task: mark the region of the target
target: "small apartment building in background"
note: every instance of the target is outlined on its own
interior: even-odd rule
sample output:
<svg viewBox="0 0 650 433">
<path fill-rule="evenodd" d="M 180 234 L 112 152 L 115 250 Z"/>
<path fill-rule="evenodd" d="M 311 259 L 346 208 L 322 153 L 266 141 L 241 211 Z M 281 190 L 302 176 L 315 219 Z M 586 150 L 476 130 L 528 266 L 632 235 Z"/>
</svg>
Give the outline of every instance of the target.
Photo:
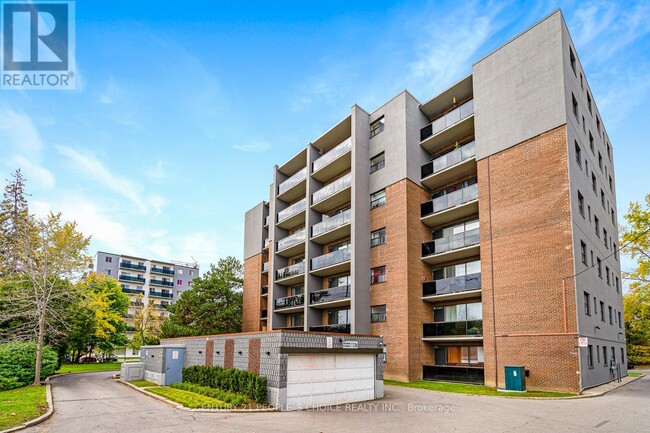
<svg viewBox="0 0 650 433">
<path fill-rule="evenodd" d="M 528 371 L 528 389 L 576 392 L 608 381 L 610 360 L 621 364 L 623 375 L 627 374 L 621 288 L 613 149 L 563 17 L 558 10 L 474 64 L 471 74 L 423 104 L 404 91 L 371 113 L 354 104 L 349 115 L 274 171 L 268 199 L 245 214 L 243 331 L 284 329 L 382 335 L 385 345 L 385 378 L 402 381 L 435 380 L 468 382 L 505 387 L 504 366 L 524 365 Z"/>
<path fill-rule="evenodd" d="M 190 288 L 194 278 L 199 277 L 199 266 L 195 263 L 186 263 L 174 261 L 169 262 L 110 253 L 99 251 L 94 258 L 95 273 L 104 273 L 118 280 L 124 293 L 129 295 L 131 302 L 126 318 L 128 336 L 132 336 L 133 326 L 132 321 L 139 302 L 142 302 L 146 307 L 150 302 L 154 304 L 154 309 L 163 319 L 169 315 L 166 306 L 179 299 L 182 292 Z M 128 347 L 117 352 L 118 356 L 137 357 L 140 353 Z"/>
</svg>

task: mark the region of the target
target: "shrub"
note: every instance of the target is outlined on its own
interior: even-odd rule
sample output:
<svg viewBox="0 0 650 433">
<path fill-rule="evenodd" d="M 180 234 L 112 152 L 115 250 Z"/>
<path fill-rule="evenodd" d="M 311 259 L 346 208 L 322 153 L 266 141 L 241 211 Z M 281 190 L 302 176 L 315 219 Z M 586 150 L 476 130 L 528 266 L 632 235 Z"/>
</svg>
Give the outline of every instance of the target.
<svg viewBox="0 0 650 433">
<path fill-rule="evenodd" d="M 233 407 L 242 406 L 246 401 L 246 397 L 243 395 L 233 393 L 219 389 L 199 385 L 191 383 L 179 383 L 170 385 L 171 387 L 196 393 L 222 401 L 229 404 Z"/>
<path fill-rule="evenodd" d="M 18 342 L 14 342 L 0 345 L 0 390 L 7 390 L 27 385 L 33 383 L 35 371 L 36 351 L 36 343 Z M 56 370 L 58 363 L 58 356 L 56 351 L 48 347 L 44 347 L 41 366 L 41 380 L 53 374 Z"/>
<path fill-rule="evenodd" d="M 248 371 L 233 369 L 226 369 L 216 366 L 211 367 L 201 366 L 192 366 L 183 369 L 183 382 L 228 391 L 245 395 L 260 404 L 266 404 L 267 382 L 266 378 Z"/>
<path fill-rule="evenodd" d="M 650 365 L 650 346 L 628 345 L 627 352 L 628 358 L 630 362 L 637 366 L 644 365 Z"/>
</svg>

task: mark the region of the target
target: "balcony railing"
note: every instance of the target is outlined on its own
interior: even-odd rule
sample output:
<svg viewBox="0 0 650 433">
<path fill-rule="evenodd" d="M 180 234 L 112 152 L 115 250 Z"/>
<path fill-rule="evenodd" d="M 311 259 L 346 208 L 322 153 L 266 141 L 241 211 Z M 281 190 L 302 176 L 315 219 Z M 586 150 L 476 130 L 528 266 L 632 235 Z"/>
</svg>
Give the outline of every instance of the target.
<svg viewBox="0 0 650 433">
<path fill-rule="evenodd" d="M 121 262 L 119 266 L 121 268 L 136 270 L 141 271 L 146 271 L 146 266 L 125 262 Z"/>
<path fill-rule="evenodd" d="M 267 238 L 264 240 L 263 249 L 268 249 L 270 245 L 270 240 L 271 239 Z"/>
<path fill-rule="evenodd" d="M 275 300 L 275 310 L 279 309 L 293 307 L 298 307 L 304 305 L 304 294 L 297 295 L 281 298 Z"/>
<path fill-rule="evenodd" d="M 139 294 L 144 295 L 144 290 L 140 290 L 127 288 L 122 288 L 122 292 L 128 294 L 141 295 Z"/>
<path fill-rule="evenodd" d="M 350 324 L 333 324 L 331 325 L 311 326 L 310 329 L 311 332 L 320 332 L 341 333 L 351 333 L 351 328 Z"/>
<path fill-rule="evenodd" d="M 423 283 L 423 296 L 430 296 L 453 293 L 471 290 L 476 290 L 481 288 L 481 274 L 479 273 L 469 275 L 447 278 Z"/>
<path fill-rule="evenodd" d="M 276 272 L 276 277 L 278 280 L 302 274 L 304 274 L 304 261 L 290 266 L 279 269 Z"/>
<path fill-rule="evenodd" d="M 268 272 L 269 268 L 269 262 L 267 261 L 268 262 L 264 262 L 262 266 L 262 272 Z"/>
<path fill-rule="evenodd" d="M 349 187 L 352 181 L 352 174 L 348 173 L 329 184 L 320 189 L 312 194 L 312 203 L 314 204 L 318 203 L 342 190 Z"/>
<path fill-rule="evenodd" d="M 422 141 L 443 130 L 452 125 L 461 121 L 474 113 L 473 100 L 472 99 L 446 114 L 434 120 L 432 123 L 421 129 L 421 141 Z"/>
<path fill-rule="evenodd" d="M 293 234 L 278 241 L 277 247 L 278 251 L 285 249 L 305 241 L 306 235 L 306 231 L 302 229 L 301 231 Z"/>
<path fill-rule="evenodd" d="M 307 168 L 305 167 L 280 184 L 278 188 L 278 195 L 280 195 L 287 191 L 302 181 L 306 179 L 307 172 Z"/>
<path fill-rule="evenodd" d="M 423 217 L 443 211 L 463 204 L 478 199 L 478 184 L 474 184 L 453 192 L 443 195 L 445 196 L 438 197 L 428 202 L 421 204 L 421 217 Z"/>
<path fill-rule="evenodd" d="M 475 320 L 471 321 L 442 322 L 432 323 L 423 323 L 423 337 L 454 337 L 459 336 L 478 337 L 482 337 L 482 320 Z"/>
<path fill-rule="evenodd" d="M 350 298 L 350 285 L 344 285 L 346 286 L 341 286 L 313 292 L 310 295 L 310 304 L 316 304 L 340 300 Z"/>
<path fill-rule="evenodd" d="M 151 290 L 149 292 L 149 296 L 159 297 L 163 298 L 167 298 L 171 299 L 173 296 L 173 294 L 172 293 L 168 293 Z"/>
<path fill-rule="evenodd" d="M 266 310 L 261 310 L 261 319 L 266 319 L 268 315 L 268 311 Z"/>
<path fill-rule="evenodd" d="M 484 383 L 484 370 L 483 366 L 433 366 L 423 365 L 423 380 L 430 380 L 482 384 Z"/>
<path fill-rule="evenodd" d="M 268 226 L 270 222 L 270 215 L 265 217 L 264 218 L 264 226 Z"/>
<path fill-rule="evenodd" d="M 332 217 L 326 219 L 312 226 L 312 236 L 317 236 L 323 233 L 325 233 L 350 222 L 352 210 L 349 209 Z"/>
<path fill-rule="evenodd" d="M 268 285 L 263 285 L 261 288 L 261 295 L 267 295 L 268 293 Z"/>
<path fill-rule="evenodd" d="M 480 228 L 471 230 L 428 242 L 422 244 L 422 256 L 425 257 L 430 255 L 442 253 L 478 244 L 480 243 Z"/>
<path fill-rule="evenodd" d="M 299 201 L 295 203 L 283 210 L 278 213 L 278 222 L 285 220 L 294 215 L 306 209 L 307 201 L 305 197 Z"/>
<path fill-rule="evenodd" d="M 167 275 L 174 275 L 174 270 L 170 269 L 161 268 L 154 266 L 151 267 L 151 272 L 153 273 L 157 273 Z"/>
<path fill-rule="evenodd" d="M 348 152 L 352 147 L 352 141 L 350 137 L 339 144 L 326 153 L 318 159 L 314 161 L 313 166 L 313 171 L 315 172 L 328 164 L 333 161 L 340 156 Z"/>
<path fill-rule="evenodd" d="M 140 283 L 144 284 L 145 283 L 145 279 L 141 277 L 136 277 L 124 275 L 119 275 L 118 279 L 121 281 L 126 281 Z"/>
<path fill-rule="evenodd" d="M 475 157 L 476 151 L 475 142 L 471 141 L 450 152 L 440 156 L 434 159 L 421 167 L 421 178 L 423 179 L 433 174 L 444 170 L 466 160 Z"/>
<path fill-rule="evenodd" d="M 150 285 L 151 284 L 168 287 L 173 287 L 174 285 L 175 284 L 171 281 L 167 281 L 155 279 L 152 278 L 150 281 Z"/>
<path fill-rule="evenodd" d="M 311 269 L 314 270 L 320 269 L 350 260 L 351 256 L 351 248 L 350 247 L 339 250 L 326 254 L 311 259 Z"/>
</svg>

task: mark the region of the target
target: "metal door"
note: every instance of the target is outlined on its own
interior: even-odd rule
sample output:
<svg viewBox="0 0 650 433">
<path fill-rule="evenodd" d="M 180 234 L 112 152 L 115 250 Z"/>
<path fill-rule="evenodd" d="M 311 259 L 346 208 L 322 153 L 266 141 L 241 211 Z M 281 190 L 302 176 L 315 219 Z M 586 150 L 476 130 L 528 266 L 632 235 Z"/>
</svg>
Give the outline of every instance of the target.
<svg viewBox="0 0 650 433">
<path fill-rule="evenodd" d="M 164 385 L 168 385 L 182 382 L 182 371 L 184 364 L 185 348 L 165 348 L 165 381 Z"/>
</svg>

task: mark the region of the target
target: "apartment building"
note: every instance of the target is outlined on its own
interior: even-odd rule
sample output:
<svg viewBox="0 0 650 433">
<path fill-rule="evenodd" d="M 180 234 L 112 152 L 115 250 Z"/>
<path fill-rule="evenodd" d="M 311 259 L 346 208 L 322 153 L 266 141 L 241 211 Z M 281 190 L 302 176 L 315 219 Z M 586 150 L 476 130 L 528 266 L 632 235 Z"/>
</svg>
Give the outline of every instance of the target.
<svg viewBox="0 0 650 433">
<path fill-rule="evenodd" d="M 166 306 L 178 299 L 183 292 L 192 286 L 193 279 L 199 276 L 199 266 L 195 263 L 186 263 L 175 261 L 169 262 L 98 251 L 94 258 L 95 273 L 104 273 L 118 280 L 121 285 L 123 292 L 129 295 L 131 302 L 126 318 L 128 330 L 127 335 L 131 334 L 133 327 L 132 323 L 136 310 L 142 305 L 146 306 L 152 303 L 154 309 L 163 319 L 169 315 Z M 133 356 L 138 356 L 138 352 L 127 347 L 120 355 Z"/>
<path fill-rule="evenodd" d="M 437 380 L 469 382 L 505 387 L 504 366 L 526 366 L 528 389 L 576 392 L 609 380 L 609 364 L 613 358 L 627 375 L 621 288 L 614 167 L 612 145 L 562 15 L 558 10 L 474 64 L 471 74 L 422 104 L 406 90 L 370 113 L 355 104 L 348 115 L 282 165 L 274 167 L 268 199 L 245 213 L 243 331 L 286 329 L 383 335 L 385 346 L 385 378 L 402 381 Z"/>
</svg>

